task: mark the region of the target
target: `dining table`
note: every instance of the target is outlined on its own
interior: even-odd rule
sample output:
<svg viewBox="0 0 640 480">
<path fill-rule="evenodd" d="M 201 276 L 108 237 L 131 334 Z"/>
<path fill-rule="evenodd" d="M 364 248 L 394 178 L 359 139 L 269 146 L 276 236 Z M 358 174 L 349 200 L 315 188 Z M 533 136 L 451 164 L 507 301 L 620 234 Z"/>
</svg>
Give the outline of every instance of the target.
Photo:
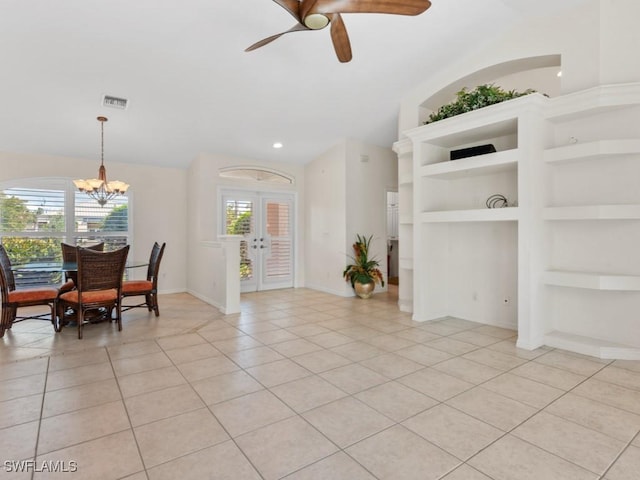
<svg viewBox="0 0 640 480">
<path fill-rule="evenodd" d="M 73 261 L 61 261 L 47 261 L 31 262 L 12 265 L 11 269 L 15 277 L 16 285 L 20 288 L 34 287 L 40 285 L 55 283 L 61 282 L 60 276 L 55 274 L 63 274 L 71 272 L 77 272 L 77 262 Z M 149 266 L 149 259 L 140 260 L 132 259 L 126 262 L 125 269 L 125 278 L 130 276 L 128 270 Z"/>
<path fill-rule="evenodd" d="M 11 269 L 15 272 L 44 272 L 48 273 L 63 272 L 72 272 L 77 271 L 77 262 L 73 261 L 57 261 L 52 262 L 34 262 L 12 265 Z M 149 264 L 149 259 L 142 260 L 127 260 L 125 267 L 125 269 L 130 269 L 148 266 Z"/>
</svg>

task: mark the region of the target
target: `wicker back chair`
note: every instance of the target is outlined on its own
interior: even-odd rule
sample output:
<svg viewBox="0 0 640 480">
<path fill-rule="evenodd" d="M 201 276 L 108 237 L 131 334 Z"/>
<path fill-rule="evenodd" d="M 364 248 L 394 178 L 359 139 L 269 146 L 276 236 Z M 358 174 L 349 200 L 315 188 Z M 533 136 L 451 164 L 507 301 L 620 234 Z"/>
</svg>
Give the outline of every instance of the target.
<svg viewBox="0 0 640 480">
<path fill-rule="evenodd" d="M 61 247 L 62 255 L 63 262 L 77 262 L 77 254 L 76 256 L 77 247 L 75 246 L 64 243 L 61 243 Z M 73 284 L 65 283 L 62 289 L 64 291 L 74 288 L 77 283 L 77 271 L 69 271 L 65 273 L 65 280 L 68 282 L 72 280 Z M 99 243 L 85 248 L 100 252 L 104 251 L 105 242 Z"/>
<path fill-rule="evenodd" d="M 61 330 L 65 323 L 65 312 L 69 309 L 73 310 L 78 327 L 78 338 L 82 339 L 86 311 L 100 311 L 111 320 L 112 311 L 115 310 L 118 330 L 122 331 L 121 302 L 122 281 L 129 248 L 129 244 L 121 249 L 109 252 L 100 252 L 80 247 L 76 247 L 77 262 L 78 266 L 77 275 L 78 282 L 76 290 L 63 293 L 58 297 L 57 314 L 57 330 Z"/>
<path fill-rule="evenodd" d="M 0 285 L 2 305 L 2 311 L 0 323 L 0 338 L 3 337 L 5 330 L 11 329 L 14 322 L 30 319 L 45 319 L 50 320 L 54 325 L 56 300 L 59 289 L 51 287 L 45 287 L 21 289 L 16 289 L 15 278 L 11 267 L 11 263 L 4 246 L 0 243 Z M 40 314 L 24 316 L 18 316 L 17 312 L 20 307 L 40 306 L 45 305 L 50 307 L 50 314 Z"/>
<path fill-rule="evenodd" d="M 149 312 L 154 311 L 156 317 L 159 316 L 159 308 L 157 296 L 157 289 L 159 270 L 166 243 L 164 243 L 160 246 L 156 241 L 152 249 L 148 267 L 146 280 L 128 280 L 123 282 L 123 288 L 122 293 L 123 297 L 144 296 L 146 301 L 135 305 L 123 305 L 123 312 L 132 308 L 146 307 Z"/>
</svg>

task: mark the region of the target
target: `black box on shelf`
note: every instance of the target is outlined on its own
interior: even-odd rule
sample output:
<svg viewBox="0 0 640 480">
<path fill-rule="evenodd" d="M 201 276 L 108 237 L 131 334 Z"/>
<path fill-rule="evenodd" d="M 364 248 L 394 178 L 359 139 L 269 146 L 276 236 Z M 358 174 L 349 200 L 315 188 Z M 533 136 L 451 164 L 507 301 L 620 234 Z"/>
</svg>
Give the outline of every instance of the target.
<svg viewBox="0 0 640 480">
<path fill-rule="evenodd" d="M 482 145 L 450 151 L 450 160 L 454 160 L 480 155 L 496 152 L 496 150 L 493 144 L 485 144 L 487 145 Z"/>
</svg>

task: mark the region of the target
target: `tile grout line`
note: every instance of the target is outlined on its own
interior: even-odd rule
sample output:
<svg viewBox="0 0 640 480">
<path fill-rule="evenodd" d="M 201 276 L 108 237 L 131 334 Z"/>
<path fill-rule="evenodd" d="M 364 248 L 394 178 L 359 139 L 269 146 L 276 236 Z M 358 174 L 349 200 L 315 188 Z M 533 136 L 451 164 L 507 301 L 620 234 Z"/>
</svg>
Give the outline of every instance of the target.
<svg viewBox="0 0 640 480">
<path fill-rule="evenodd" d="M 105 347 L 106 352 L 114 377 L 121 399 L 123 407 L 129 423 L 130 429 L 133 436 L 141 463 L 146 477 L 148 478 L 147 468 L 140 447 L 136 433 L 132 423 L 129 411 L 121 388 L 119 379 L 116 373 L 110 353 L 107 347 Z M 127 474 L 127 476 L 135 474 L 137 472 L 132 472 L 134 473 Z"/>
<path fill-rule="evenodd" d="M 561 395 L 553 400 L 543 407 L 513 427 L 498 438 L 477 452 L 465 461 L 465 464 L 485 450 L 507 436 L 512 434 L 513 431 L 549 407 L 549 406 L 573 391 L 577 387 L 586 382 L 602 370 L 613 363 L 613 361 L 606 364 L 603 364 L 602 367 L 587 377 L 570 389 L 566 391 Z M 587 468 L 546 449 L 531 442 L 525 439 L 515 436 L 518 439 L 553 456 L 578 467 L 586 471 L 599 475 L 597 472 L 593 472 Z M 602 433 L 568 419 L 563 419 L 577 425 L 595 432 Z M 526 362 L 522 365 L 535 361 L 535 358 Z M 514 367 L 514 368 L 504 373 L 507 373 L 519 367 Z M 477 386 L 479 386 L 491 380 L 490 379 Z M 558 349 L 554 349 L 549 352 L 557 350 Z M 455 408 L 452 405 L 451 408 Z M 470 465 L 468 466 L 472 467 L 474 466 Z M 469 414 L 465 412 L 461 412 L 464 413 Z M 476 419 L 481 421 L 481 419 Z"/>
<path fill-rule="evenodd" d="M 599 480 L 604 479 L 613 466 L 628 449 L 632 445 L 636 438 L 640 438 L 640 429 L 628 442 L 625 446 L 613 460 L 610 464 L 599 478 Z"/>
<path fill-rule="evenodd" d="M 204 405 L 204 407 L 213 417 L 223 430 L 229 439 L 222 442 L 204 447 L 188 453 L 154 466 L 154 468 L 160 465 L 164 465 L 176 460 L 178 458 L 183 458 L 212 447 L 220 445 L 228 441 L 232 441 L 238 450 L 260 477 L 264 479 L 264 477 L 258 469 L 237 443 L 235 439 L 211 409 L 205 400 L 184 375 L 172 358 L 167 354 L 165 349 L 158 343 L 159 347 L 169 360 L 174 367 Z M 221 353 L 226 358 L 235 364 L 235 362 L 223 352 L 218 350 L 213 344 L 196 332 L 193 332 L 204 339 L 206 343 L 210 345 Z M 240 369 L 245 370 L 243 368 L 236 364 Z M 145 474 L 147 470 L 145 466 Z"/>
<path fill-rule="evenodd" d="M 40 434 L 42 423 L 42 415 L 43 417 L 45 399 L 50 365 L 50 355 L 47 359 L 45 373 L 45 378 L 43 388 L 41 405 L 39 418 L 38 423 L 38 427 L 36 437 L 36 442 L 34 448 L 34 462 L 38 459 L 38 448 L 40 440 Z M 35 475 L 35 469 L 31 473 L 30 479 L 33 480 Z"/>
</svg>

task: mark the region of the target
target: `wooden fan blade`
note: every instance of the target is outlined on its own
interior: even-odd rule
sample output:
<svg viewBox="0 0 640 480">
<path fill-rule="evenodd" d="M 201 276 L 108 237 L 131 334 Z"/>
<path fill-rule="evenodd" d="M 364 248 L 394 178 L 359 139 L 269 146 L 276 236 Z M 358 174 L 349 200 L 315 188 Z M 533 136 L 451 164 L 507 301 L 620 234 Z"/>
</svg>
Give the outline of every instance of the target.
<svg viewBox="0 0 640 480">
<path fill-rule="evenodd" d="M 376 13 L 406 15 L 412 16 L 420 14 L 427 10 L 431 5 L 430 0 L 317 0 L 303 1 L 300 9 L 300 13 L 303 19 L 310 13 L 330 14 L 333 13 Z"/>
<path fill-rule="evenodd" d="M 301 0 L 300 7 L 299 11 L 301 19 L 301 22 L 305 21 L 304 20 L 315 6 L 317 4 L 318 0 Z"/>
<path fill-rule="evenodd" d="M 248 47 L 245 51 L 246 52 L 252 51 L 256 49 L 266 45 L 277 39 L 281 36 L 285 34 L 298 31 L 309 30 L 305 25 L 301 24 L 296 24 L 295 26 L 288 30 L 272 36 L 263 39 Z"/>
<path fill-rule="evenodd" d="M 333 14 L 331 17 L 331 36 L 336 54 L 340 62 L 344 63 L 349 62 L 352 58 L 352 54 L 350 42 L 345 25 L 340 14 Z"/>
<path fill-rule="evenodd" d="M 297 20 L 301 23 L 300 10 L 300 2 L 297 0 L 272 0 L 286 10 Z"/>
</svg>

